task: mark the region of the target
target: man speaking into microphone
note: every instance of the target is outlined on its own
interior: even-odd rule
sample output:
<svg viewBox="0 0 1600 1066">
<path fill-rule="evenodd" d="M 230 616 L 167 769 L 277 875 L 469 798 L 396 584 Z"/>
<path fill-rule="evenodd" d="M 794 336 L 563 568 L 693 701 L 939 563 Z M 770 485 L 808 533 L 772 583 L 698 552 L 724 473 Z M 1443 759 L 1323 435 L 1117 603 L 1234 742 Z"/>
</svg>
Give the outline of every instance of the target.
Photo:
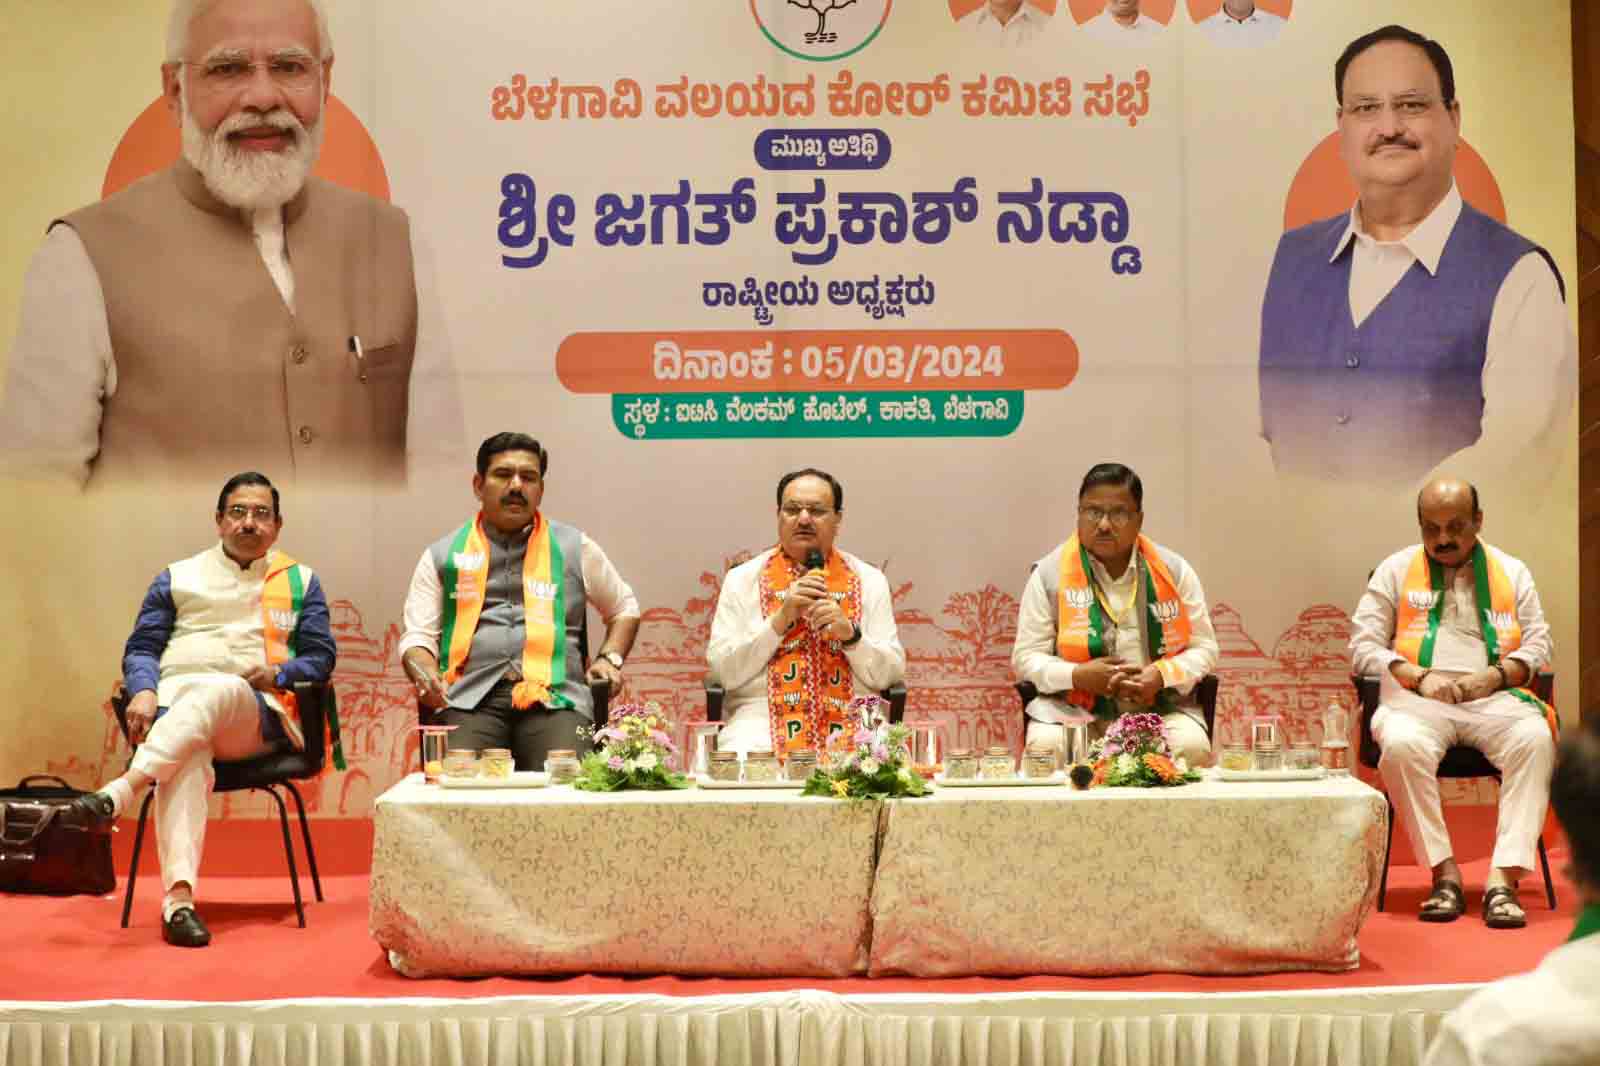
<svg viewBox="0 0 1600 1066">
<path fill-rule="evenodd" d="M 710 674 L 725 686 L 725 724 L 718 737 L 718 747 L 740 751 L 822 749 L 830 733 L 843 730 L 850 699 L 879 691 L 904 679 L 905 653 L 897 634 L 888 582 L 881 570 L 833 546 L 842 522 L 843 492 L 839 481 L 824 471 L 808 468 L 785 474 L 776 485 L 778 544 L 728 572 L 722 585 L 707 652 Z"/>
</svg>

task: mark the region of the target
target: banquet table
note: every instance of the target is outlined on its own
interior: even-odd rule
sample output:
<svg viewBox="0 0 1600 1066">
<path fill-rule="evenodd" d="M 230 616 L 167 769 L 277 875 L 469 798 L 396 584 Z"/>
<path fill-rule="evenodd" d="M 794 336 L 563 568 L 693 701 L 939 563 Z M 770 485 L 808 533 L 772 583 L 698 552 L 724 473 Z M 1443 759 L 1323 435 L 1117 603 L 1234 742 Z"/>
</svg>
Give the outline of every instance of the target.
<svg viewBox="0 0 1600 1066">
<path fill-rule="evenodd" d="M 1304 781 L 1227 782 L 1211 778 L 1175 789 L 943 788 L 927 799 L 889 804 L 873 894 L 872 973 L 926 976 L 1040 974 L 1108 975 L 1161 971 L 1215 974 L 1354 969 L 1358 964 L 1357 933 L 1375 904 L 1385 841 L 1387 806 L 1382 794 L 1350 776 Z"/>
<path fill-rule="evenodd" d="M 398 972 L 412 977 L 498 974 L 653 973 L 773 976 L 841 976 L 865 971 L 867 959 L 870 891 L 879 812 L 877 806 L 803 799 L 786 790 L 588 793 L 565 786 L 532 789 L 468 790 L 429 785 L 414 773 L 377 799 L 368 927 Z"/>
<path fill-rule="evenodd" d="M 376 801 L 369 926 L 396 971 L 413 977 L 604 972 L 739 976 L 1114 974 L 1156 971 L 1231 974 L 1296 969 L 1339 971 L 1358 965 L 1356 934 L 1375 903 L 1388 812 L 1381 794 L 1351 777 L 1299 782 L 1202 782 L 1178 788 L 1073 790 L 1064 786 L 941 788 L 921 799 L 857 803 L 802 797 L 790 790 L 688 790 L 597 794 L 570 788 L 459 790 L 427 784 L 414 773 Z"/>
</svg>

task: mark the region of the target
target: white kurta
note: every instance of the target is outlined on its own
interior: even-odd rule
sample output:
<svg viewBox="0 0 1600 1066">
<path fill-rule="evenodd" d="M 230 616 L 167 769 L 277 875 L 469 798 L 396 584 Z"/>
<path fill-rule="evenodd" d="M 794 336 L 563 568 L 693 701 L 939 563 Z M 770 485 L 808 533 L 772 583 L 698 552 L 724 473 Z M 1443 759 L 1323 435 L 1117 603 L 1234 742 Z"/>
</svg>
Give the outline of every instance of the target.
<svg viewBox="0 0 1600 1066">
<path fill-rule="evenodd" d="M 709 674 L 724 685 L 723 727 L 718 736 L 718 746 L 742 752 L 772 749 L 769 715 L 767 666 L 782 641 L 761 608 L 760 574 L 778 548 L 770 549 L 727 572 L 720 592 L 707 651 Z M 843 650 L 853 674 L 853 689 L 856 696 L 875 694 L 904 678 L 906 657 L 897 632 L 888 582 L 883 572 L 847 552 L 839 552 L 860 579 L 862 607 L 861 640 Z"/>
<path fill-rule="evenodd" d="M 1003 23 L 993 14 L 986 0 L 982 6 L 962 17 L 957 25 L 973 39 L 984 43 L 1006 47 L 1022 47 L 1041 36 L 1048 23 L 1048 17 L 1028 0 L 1024 0 L 1010 20 Z"/>
</svg>

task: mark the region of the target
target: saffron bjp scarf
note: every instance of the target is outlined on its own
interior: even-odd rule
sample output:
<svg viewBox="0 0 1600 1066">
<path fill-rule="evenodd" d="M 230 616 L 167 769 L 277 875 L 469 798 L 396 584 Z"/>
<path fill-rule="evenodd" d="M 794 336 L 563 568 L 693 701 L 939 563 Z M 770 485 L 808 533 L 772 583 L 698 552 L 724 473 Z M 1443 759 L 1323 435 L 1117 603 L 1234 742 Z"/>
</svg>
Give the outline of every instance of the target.
<svg viewBox="0 0 1600 1066">
<path fill-rule="evenodd" d="M 823 749 L 831 733 L 844 729 L 853 688 L 852 669 L 838 641 L 825 637 L 801 619 L 785 634 L 767 669 L 769 716 L 774 752 L 784 752 L 800 748 Z M 808 571 L 793 562 L 780 550 L 775 550 L 760 574 L 759 586 L 762 615 L 769 618 L 782 604 L 790 587 Z M 860 579 L 837 550 L 830 552 L 824 568 L 829 595 L 839 603 L 845 615 L 859 630 L 862 613 Z"/>
<path fill-rule="evenodd" d="M 1143 599 L 1146 609 L 1141 630 L 1149 660 L 1161 673 L 1167 688 L 1192 679 L 1187 671 L 1172 658 L 1187 648 L 1193 630 L 1173 577 L 1151 541 L 1141 534 L 1138 539 L 1132 563 L 1138 570 L 1135 600 Z M 1115 627 L 1102 603 L 1102 594 L 1092 578 L 1088 554 L 1075 533 L 1062 549 L 1058 593 L 1058 655 L 1069 662 L 1080 663 L 1106 655 L 1106 634 Z M 1113 718 L 1119 714 L 1115 700 L 1073 688 L 1066 696 L 1069 703 L 1091 711 L 1096 717 Z"/>
<path fill-rule="evenodd" d="M 563 554 L 542 514 L 536 511 L 526 550 L 523 569 L 523 595 L 525 638 L 521 668 L 522 678 L 512 690 L 512 706 L 522 710 L 539 703 L 551 708 L 571 706 L 559 690 L 567 679 L 566 642 L 564 638 L 565 598 Z M 488 570 L 489 545 L 480 514 L 461 527 L 452 541 L 442 576 L 443 598 L 440 671 L 447 687 L 461 678 L 485 599 Z"/>
<path fill-rule="evenodd" d="M 262 590 L 263 631 L 266 662 L 271 666 L 280 666 L 297 655 L 296 638 L 308 582 L 306 569 L 285 553 L 274 551 L 269 562 Z M 273 693 L 283 709 L 287 727 L 303 747 L 304 738 L 300 735 L 297 698 L 293 691 L 275 689 Z M 335 767 L 340 770 L 346 769 L 334 700 L 329 698 L 324 700 L 329 726 L 328 733 Z"/>
</svg>

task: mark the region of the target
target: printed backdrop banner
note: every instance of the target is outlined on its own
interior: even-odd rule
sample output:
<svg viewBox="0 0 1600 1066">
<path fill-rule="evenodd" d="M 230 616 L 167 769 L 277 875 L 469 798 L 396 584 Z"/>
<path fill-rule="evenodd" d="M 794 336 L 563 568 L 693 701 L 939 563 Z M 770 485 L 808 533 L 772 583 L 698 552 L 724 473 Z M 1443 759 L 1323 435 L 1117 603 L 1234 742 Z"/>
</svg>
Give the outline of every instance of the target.
<svg viewBox="0 0 1600 1066">
<path fill-rule="evenodd" d="M 1098 0 L 1029 1 L 1016 26 L 999 27 L 977 0 L 727 0 L 717 3 L 387 5 L 344 0 L 332 8 L 334 102 L 321 172 L 405 208 L 413 229 L 428 365 L 446 369 L 414 386 L 405 487 L 283 471 L 284 547 L 317 569 L 333 603 L 348 773 L 329 773 L 313 799 L 321 815 L 358 816 L 415 762 L 415 703 L 396 658 L 404 591 L 421 549 L 471 514 L 472 451 L 495 430 L 527 430 L 552 453 L 544 510 L 589 532 L 634 586 L 646 616 L 626 673 L 626 696 L 657 700 L 681 726 L 701 716 L 705 646 L 722 574 L 775 540 L 774 483 L 800 465 L 830 469 L 847 490 L 840 545 L 886 569 L 909 662 L 910 718 L 946 721 L 959 744 L 1020 743 L 1022 719 L 1008 664 L 1018 599 L 1031 564 L 1073 531 L 1077 482 L 1093 462 L 1124 461 L 1143 475 L 1146 534 L 1186 556 L 1203 580 L 1222 644 L 1220 734 L 1233 736 L 1252 713 L 1285 713 L 1293 735 L 1315 740 L 1329 699 L 1349 700 L 1348 618 L 1374 564 L 1416 538 L 1414 491 L 1435 466 L 1476 480 L 1484 497 L 1485 536 L 1531 564 L 1556 636 L 1558 692 L 1569 703 L 1576 677 L 1575 367 L 1570 357 L 1530 355 L 1522 380 L 1542 404 L 1536 415 L 1484 414 L 1484 448 L 1444 441 L 1404 389 L 1351 398 L 1333 378 L 1283 393 L 1262 388 L 1261 319 L 1269 268 L 1284 229 L 1347 211 L 1355 195 L 1336 144 L 1332 63 L 1349 40 L 1394 19 L 1441 41 L 1453 56 L 1463 119 L 1457 182 L 1468 202 L 1549 250 L 1567 279 L 1574 276 L 1570 51 L 1564 5 L 1431 0 L 1270 3 L 1247 36 L 1207 22 L 1219 0 L 1146 0 L 1137 33 L 1105 27 Z M 215 491 L 233 470 L 207 466 L 207 440 L 194 440 L 189 477 L 66 488 L 26 476 L 7 485 L 1 614 L 10 655 L 0 679 L 0 781 L 46 769 L 90 785 L 120 770 L 124 757 L 102 705 L 143 590 L 159 568 L 212 542 Z M 30 8 L 5 46 L 11 158 L 0 304 L 14 333 L 26 265 L 48 221 L 165 164 L 178 139 L 156 95 L 165 6 L 147 1 Z M 1268 445 L 1263 419 L 1294 428 Z M 249 800 L 229 799 L 228 813 L 259 814 Z"/>
</svg>

